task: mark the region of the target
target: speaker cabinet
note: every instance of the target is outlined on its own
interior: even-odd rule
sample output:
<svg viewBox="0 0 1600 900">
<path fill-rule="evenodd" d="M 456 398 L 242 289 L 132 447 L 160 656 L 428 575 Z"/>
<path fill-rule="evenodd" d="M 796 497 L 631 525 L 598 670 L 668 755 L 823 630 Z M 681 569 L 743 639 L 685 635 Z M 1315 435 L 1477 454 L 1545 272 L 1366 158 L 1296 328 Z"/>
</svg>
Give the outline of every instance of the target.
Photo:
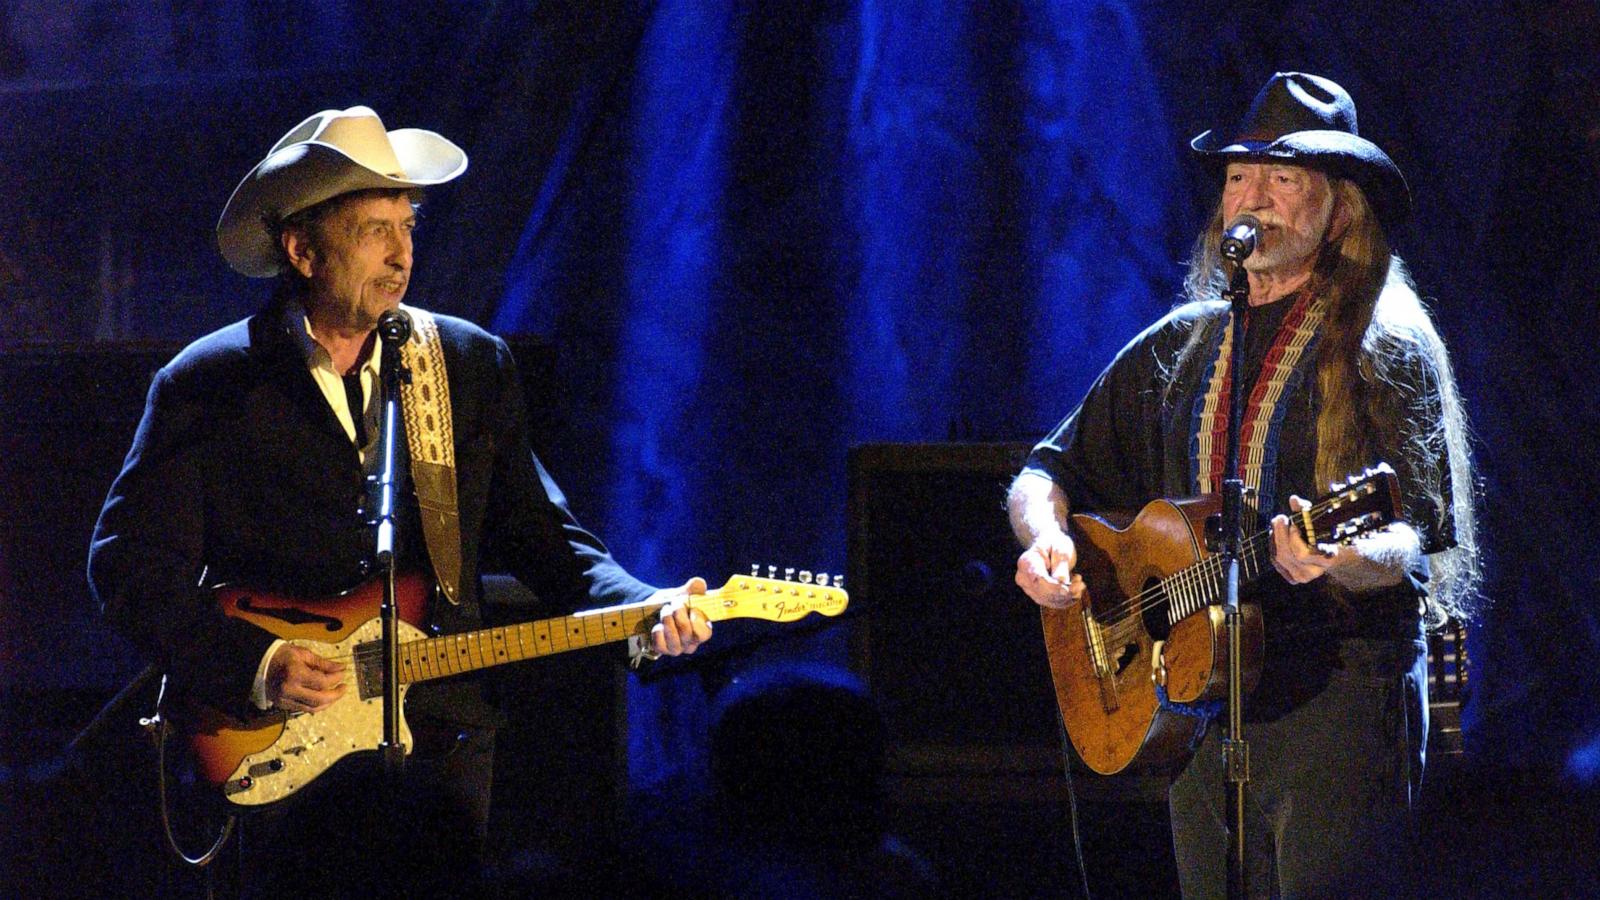
<svg viewBox="0 0 1600 900">
<path fill-rule="evenodd" d="M 849 569 L 852 604 L 864 618 L 857 659 L 885 714 L 892 742 L 891 765 L 905 772 L 954 774 L 975 771 L 1043 774 L 1060 769 L 1061 746 L 1037 610 L 1011 579 L 1018 550 L 1003 507 L 1008 484 L 1027 456 L 1028 444 L 871 444 L 853 448 L 849 462 L 850 518 Z"/>
<path fill-rule="evenodd" d="M 849 459 L 850 534 L 848 575 L 852 610 L 859 616 L 855 660 L 884 712 L 889 737 L 888 784 L 896 826 L 916 846 L 946 864 L 945 875 L 955 896 L 1071 896 L 1079 891 L 1062 736 L 1037 608 L 1013 582 L 1018 547 L 1005 510 L 1006 491 L 1031 449 L 1026 443 L 872 444 L 853 447 Z M 1165 806 L 1165 779 L 1134 776 L 1107 778 L 1086 773 L 1073 778 L 1087 879 L 1095 896 L 1177 896 Z"/>
<path fill-rule="evenodd" d="M 8 667 L 4 684 L 39 689 L 69 688 L 113 691 L 140 669 L 131 650 L 99 623 L 90 604 L 85 567 L 93 527 L 112 480 L 117 475 L 139 420 L 151 377 L 179 348 L 170 344 L 48 346 L 0 353 L 0 481 L 7 515 L 0 522 L 0 633 L 0 664 Z"/>
</svg>

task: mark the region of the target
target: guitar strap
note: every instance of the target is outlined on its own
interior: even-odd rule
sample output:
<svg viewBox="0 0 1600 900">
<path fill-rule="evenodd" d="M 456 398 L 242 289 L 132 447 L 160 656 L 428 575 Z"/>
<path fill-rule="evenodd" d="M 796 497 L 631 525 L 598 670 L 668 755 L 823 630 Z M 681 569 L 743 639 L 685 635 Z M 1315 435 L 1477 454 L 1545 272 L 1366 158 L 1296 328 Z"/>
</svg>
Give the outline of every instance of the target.
<svg viewBox="0 0 1600 900">
<path fill-rule="evenodd" d="M 437 323 L 428 311 L 404 306 L 413 323 L 412 337 L 401 347 L 401 358 L 411 373 L 411 381 L 401 386 L 401 406 L 409 452 L 411 476 L 420 511 L 422 528 L 434 574 L 441 590 L 452 605 L 459 603 L 461 572 L 461 537 L 450 396 L 445 361 Z"/>
<path fill-rule="evenodd" d="M 1282 401 L 1298 389 L 1312 366 L 1325 304 L 1322 298 L 1300 294 L 1286 315 L 1264 359 L 1255 384 L 1248 389 L 1240 436 L 1240 476 L 1258 502 L 1272 502 L 1276 488 L 1277 460 L 1282 424 L 1290 404 Z M 1210 365 L 1203 375 L 1204 392 L 1198 395 L 1193 406 L 1190 451 L 1192 486 L 1196 495 L 1220 491 L 1226 465 L 1229 396 L 1231 390 L 1230 363 L 1233 329 L 1229 310 L 1211 337 Z"/>
</svg>

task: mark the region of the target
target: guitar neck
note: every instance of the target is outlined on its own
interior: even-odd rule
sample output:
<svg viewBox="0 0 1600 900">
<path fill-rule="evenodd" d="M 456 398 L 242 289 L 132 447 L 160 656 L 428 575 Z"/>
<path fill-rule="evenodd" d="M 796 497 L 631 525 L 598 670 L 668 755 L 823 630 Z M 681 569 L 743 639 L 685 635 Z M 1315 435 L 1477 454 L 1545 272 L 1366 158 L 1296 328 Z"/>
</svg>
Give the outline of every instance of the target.
<svg viewBox="0 0 1600 900">
<path fill-rule="evenodd" d="M 462 674 L 495 666 L 623 641 L 632 636 L 647 634 L 663 603 L 642 601 L 558 617 L 408 642 L 401 644 L 399 664 L 402 682 L 411 683 Z"/>
<path fill-rule="evenodd" d="M 1346 484 L 1335 484 L 1333 492 L 1287 517 L 1308 544 L 1344 543 L 1401 519 L 1400 501 L 1394 471 L 1381 463 Z M 1221 555 L 1211 555 L 1161 580 L 1161 591 L 1168 600 L 1169 623 L 1173 624 L 1206 606 L 1221 602 L 1226 588 L 1224 563 Z M 1240 585 L 1253 582 L 1271 568 L 1272 546 L 1271 531 L 1263 530 L 1240 542 Z"/>
<path fill-rule="evenodd" d="M 1226 570 L 1223 557 L 1218 553 L 1207 557 L 1161 580 L 1162 587 L 1171 601 L 1168 606 L 1168 623 L 1173 624 L 1206 606 L 1223 603 L 1226 590 Z M 1262 530 L 1242 541 L 1240 553 L 1240 587 L 1254 582 L 1271 568 L 1272 544 L 1270 531 Z M 1308 541 L 1312 540 L 1296 517 L 1291 519 Z"/>
<path fill-rule="evenodd" d="M 462 674 L 483 668 L 626 640 L 631 637 L 647 635 L 664 603 L 647 600 L 530 622 L 402 643 L 399 662 L 401 681 L 409 683 Z M 847 607 L 849 598 L 836 579 L 830 587 L 824 574 L 813 584 L 810 572 L 802 572 L 800 583 L 748 576 L 734 576 L 721 588 L 690 596 L 686 604 L 710 621 L 751 617 L 777 622 L 794 622 L 814 613 L 835 617 Z"/>
</svg>

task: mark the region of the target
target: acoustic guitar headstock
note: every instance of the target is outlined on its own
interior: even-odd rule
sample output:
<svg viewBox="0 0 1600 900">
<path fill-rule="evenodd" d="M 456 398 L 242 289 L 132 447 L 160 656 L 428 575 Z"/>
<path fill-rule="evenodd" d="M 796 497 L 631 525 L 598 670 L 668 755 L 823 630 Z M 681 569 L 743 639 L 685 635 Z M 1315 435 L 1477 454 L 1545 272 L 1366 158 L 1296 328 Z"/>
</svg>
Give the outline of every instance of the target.
<svg viewBox="0 0 1600 900">
<path fill-rule="evenodd" d="M 1332 485 L 1332 491 L 1301 512 L 1292 516 L 1310 543 L 1346 543 L 1360 536 L 1403 519 L 1396 473 L 1387 463 L 1380 463 L 1345 481 Z"/>
</svg>

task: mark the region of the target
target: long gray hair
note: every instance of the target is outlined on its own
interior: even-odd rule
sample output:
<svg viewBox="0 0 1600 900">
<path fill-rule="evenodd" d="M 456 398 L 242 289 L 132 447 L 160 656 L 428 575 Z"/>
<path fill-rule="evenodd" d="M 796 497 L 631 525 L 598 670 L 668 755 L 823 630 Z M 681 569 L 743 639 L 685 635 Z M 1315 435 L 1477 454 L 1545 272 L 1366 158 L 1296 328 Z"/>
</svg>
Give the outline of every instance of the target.
<svg viewBox="0 0 1600 900">
<path fill-rule="evenodd" d="M 1381 446 L 1398 447 L 1407 469 L 1446 520 L 1453 521 L 1456 547 L 1430 557 L 1429 624 L 1439 624 L 1446 616 L 1466 621 L 1477 611 L 1481 571 L 1474 510 L 1479 488 L 1472 461 L 1469 428 L 1447 350 L 1401 259 L 1392 254 L 1387 237 L 1361 189 L 1351 180 L 1329 178 L 1334 200 L 1349 215 L 1346 228 L 1321 248 L 1308 289 L 1322 295 L 1327 303 L 1315 377 L 1322 400 L 1317 423 L 1316 482 L 1325 486 L 1373 463 Z M 1218 300 L 1227 284 L 1219 251 L 1223 222 L 1221 202 L 1193 248 L 1185 281 L 1186 300 Z M 1399 409 L 1401 392 L 1388 389 L 1406 364 L 1423 369 L 1426 388 L 1421 408 Z M 1175 378 L 1198 347 L 1199 328 L 1170 371 Z"/>
</svg>

